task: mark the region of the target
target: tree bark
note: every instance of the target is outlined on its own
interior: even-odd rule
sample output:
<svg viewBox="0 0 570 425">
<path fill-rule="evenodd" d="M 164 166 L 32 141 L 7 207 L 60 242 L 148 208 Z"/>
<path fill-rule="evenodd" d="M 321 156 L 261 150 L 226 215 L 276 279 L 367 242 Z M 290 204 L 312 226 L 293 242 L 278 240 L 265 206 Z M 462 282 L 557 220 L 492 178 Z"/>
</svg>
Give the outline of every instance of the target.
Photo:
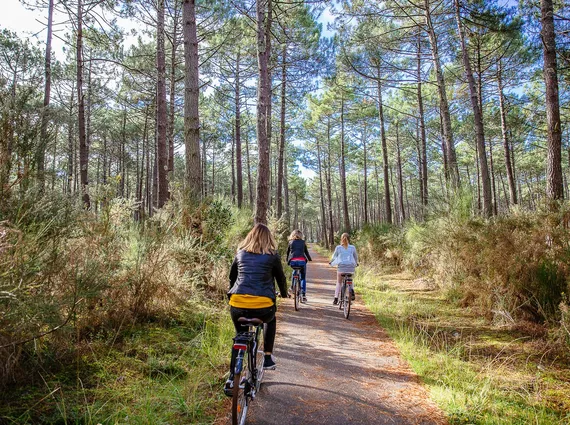
<svg viewBox="0 0 570 425">
<path fill-rule="evenodd" d="M 178 35 L 179 11 L 178 7 L 175 7 L 173 19 L 172 41 L 170 63 L 171 68 L 170 71 L 169 114 L 168 137 L 168 172 L 172 174 L 174 171 L 174 146 L 175 124 L 175 112 L 176 106 L 175 102 L 176 80 L 176 62 L 178 46 Z"/>
<path fill-rule="evenodd" d="M 157 161 L 157 207 L 161 209 L 169 198 L 167 174 L 168 168 L 168 151 L 167 128 L 167 113 L 166 90 L 166 66 L 165 43 L 165 0 L 158 0 L 157 11 L 157 54 L 156 58 L 157 74 Z"/>
<path fill-rule="evenodd" d="M 322 242 L 323 240 L 327 249 L 329 248 L 329 241 L 327 237 L 326 215 L 324 194 L 323 187 L 322 167 L 321 162 L 321 150 L 319 140 L 317 136 L 316 140 L 317 150 L 317 162 L 318 166 L 319 182 L 321 214 L 322 236 Z"/>
<path fill-rule="evenodd" d="M 383 166 L 385 207 L 386 217 L 386 222 L 389 224 L 393 224 L 390 190 L 389 176 L 388 153 L 385 129 L 383 106 L 382 91 L 380 69 L 378 66 L 377 92 L 378 96 L 378 105 L 380 125 L 380 129 L 382 152 Z"/>
<path fill-rule="evenodd" d="M 541 35 L 543 47 L 544 67 L 544 76 L 546 88 L 546 104 L 547 126 L 547 176 L 546 193 L 548 198 L 553 201 L 564 199 L 561 158 L 562 156 L 562 135 L 559 102 L 559 94 L 557 68 L 556 46 L 554 22 L 553 17 L 553 0 L 541 0 L 541 20 L 542 26 Z"/>
<path fill-rule="evenodd" d="M 199 108 L 199 68 L 198 45 L 196 15 L 196 0 L 184 0 L 183 9 L 184 54 L 186 71 L 185 78 L 184 113 L 185 152 L 186 164 L 186 181 L 187 189 L 191 197 L 195 199 L 200 199 L 203 190 L 202 169 L 200 154 L 200 131 Z"/>
<path fill-rule="evenodd" d="M 464 31 L 461 22 L 459 0 L 455 0 L 456 17 L 465 73 L 468 83 L 472 107 L 474 115 L 474 121 L 476 133 L 476 139 L 481 176 L 482 189 L 483 195 L 483 213 L 485 217 L 489 217 L 493 214 L 492 201 L 492 191 L 486 154 L 483 121 L 475 82 L 467 50 Z"/>
<path fill-rule="evenodd" d="M 237 202 L 238 208 L 242 208 L 243 198 L 243 177 L 242 164 L 241 141 L 241 98 L 240 75 L 240 70 L 241 52 L 238 48 L 236 59 L 235 93 L 235 138 L 236 144 L 235 148 L 236 156 L 236 175 L 237 197 Z"/>
<path fill-rule="evenodd" d="M 511 204 L 515 205 L 518 203 L 517 198 L 517 193 L 513 169 L 511 161 L 511 155 L 507 129 L 506 114 L 505 105 L 502 82 L 502 67 L 501 60 L 498 61 L 497 76 L 497 80 L 499 100 L 501 123 L 501 129 L 507 175 L 509 190 L 509 195 Z"/>
<path fill-rule="evenodd" d="M 49 111 L 51 88 L 51 57 L 52 35 L 53 20 L 54 0 L 49 0 L 48 9 L 47 35 L 45 57 L 45 77 L 44 96 L 41 123 L 40 138 L 36 155 L 38 184 L 40 193 L 43 193 L 45 189 L 45 152 L 47 148 L 48 140 L 48 134 L 47 129 L 50 116 Z"/>
<path fill-rule="evenodd" d="M 334 246 L 334 223 L 333 218 L 332 195 L 331 172 L 331 142 L 330 129 L 331 131 L 330 116 L 327 121 L 327 165 L 325 168 L 326 172 L 327 188 L 328 208 L 329 218 L 329 230 L 328 234 L 329 238 L 329 245 L 330 247 Z"/>
<path fill-rule="evenodd" d="M 341 103 L 341 130 L 340 139 L 341 143 L 340 162 L 340 173 L 341 187 L 343 210 L 343 227 L 344 227 L 343 231 L 350 233 L 351 229 L 347 197 L 346 176 L 345 153 L 345 143 L 344 106 L 344 97 L 342 94 Z"/>
<path fill-rule="evenodd" d="M 269 198 L 270 156 L 269 124 L 271 119 L 270 115 L 268 115 L 271 101 L 271 92 L 269 72 L 269 60 L 271 52 L 270 33 L 272 14 L 271 10 L 272 6 L 272 0 L 257 0 L 256 4 L 257 10 L 257 45 L 258 67 L 259 76 L 258 85 L 257 124 L 258 154 L 257 196 L 255 214 L 255 223 L 267 224 L 267 214 Z"/>
<path fill-rule="evenodd" d="M 460 187 L 460 181 L 455 149 L 452 132 L 451 121 L 444 77 L 439 56 L 437 36 L 432 22 L 429 0 L 424 0 L 427 30 L 432 48 L 432 54 L 437 80 L 438 90 L 440 101 L 440 110 L 443 124 L 442 131 L 444 140 L 449 176 L 453 190 Z"/>
<path fill-rule="evenodd" d="M 401 154 L 399 138 L 399 122 L 396 122 L 396 137 L 397 159 L 397 164 L 398 186 L 398 194 L 400 210 L 400 224 L 406 220 L 406 213 L 404 203 L 403 175 L 402 170 Z"/>
<path fill-rule="evenodd" d="M 287 72 L 286 64 L 287 56 L 287 43 L 285 43 L 283 47 L 282 58 L 282 77 L 281 96 L 280 137 L 279 150 L 278 163 L 277 186 L 276 192 L 277 204 L 277 217 L 280 218 L 282 214 L 283 210 L 282 194 L 283 180 L 284 156 L 285 145 L 286 141 L 285 137 L 286 115 L 286 94 Z"/>
<path fill-rule="evenodd" d="M 88 183 L 88 170 L 89 148 L 86 138 L 85 110 L 83 88 L 83 74 L 84 70 L 83 57 L 83 7 L 82 0 L 78 0 L 77 23 L 77 44 L 76 48 L 77 70 L 77 88 L 78 110 L 78 125 L 80 149 L 79 159 L 80 165 L 80 176 L 82 199 L 84 208 L 90 209 L 90 201 Z"/>
<path fill-rule="evenodd" d="M 422 90 L 421 61 L 421 33 L 418 33 L 417 50 L 417 94 L 419 114 L 419 125 L 421 141 L 421 155 L 420 159 L 421 179 L 420 185 L 421 201 L 424 206 L 428 206 L 428 180 L 427 157 L 427 142 L 425 122 Z"/>
<path fill-rule="evenodd" d="M 363 199 L 363 220 L 365 225 L 367 225 L 369 216 L 368 207 L 368 172 L 367 163 L 368 157 L 367 159 L 368 154 L 367 149 L 367 128 L 365 124 L 363 132 L 363 150 L 364 158 L 363 169 L 364 167 L 363 174 Z"/>
</svg>

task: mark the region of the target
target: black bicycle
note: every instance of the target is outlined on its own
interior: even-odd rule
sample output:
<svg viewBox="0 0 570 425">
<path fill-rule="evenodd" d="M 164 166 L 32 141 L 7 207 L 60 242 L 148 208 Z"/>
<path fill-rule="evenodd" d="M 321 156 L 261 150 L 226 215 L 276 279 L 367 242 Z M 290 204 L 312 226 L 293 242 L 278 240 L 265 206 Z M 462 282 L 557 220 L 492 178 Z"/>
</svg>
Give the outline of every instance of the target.
<svg viewBox="0 0 570 425">
<path fill-rule="evenodd" d="M 264 324 L 262 320 L 255 318 L 250 318 L 241 317 L 237 321 L 250 327 L 248 331 L 237 335 L 233 338 L 233 342 L 232 359 L 232 363 L 234 365 L 234 372 L 232 395 L 232 425 L 241 425 L 245 424 L 246 416 L 250 402 L 254 399 L 260 387 L 264 372 L 263 332 Z"/>
<path fill-rule="evenodd" d="M 339 309 L 342 309 L 345 318 L 348 319 L 350 312 L 351 304 L 353 289 L 353 280 L 352 273 L 342 273 L 341 275 L 343 280 L 342 281 L 339 304 Z"/>
<path fill-rule="evenodd" d="M 292 266 L 293 270 L 292 277 L 292 286 L 291 284 L 292 291 L 292 295 L 294 299 L 294 306 L 296 311 L 298 311 L 302 301 L 301 284 L 301 277 L 300 273 L 301 267 Z"/>
</svg>

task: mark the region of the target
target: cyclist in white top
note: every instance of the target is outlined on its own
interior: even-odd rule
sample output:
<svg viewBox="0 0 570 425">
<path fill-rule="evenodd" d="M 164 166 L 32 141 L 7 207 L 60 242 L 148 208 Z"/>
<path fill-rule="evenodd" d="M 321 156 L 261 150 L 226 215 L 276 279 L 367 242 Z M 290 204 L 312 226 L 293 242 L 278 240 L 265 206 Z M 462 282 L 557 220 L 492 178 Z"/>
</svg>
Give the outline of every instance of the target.
<svg viewBox="0 0 570 425">
<path fill-rule="evenodd" d="M 329 263 L 332 266 L 338 266 L 337 271 L 337 281 L 333 303 L 334 305 L 338 304 L 338 298 L 342 282 L 342 275 L 348 273 L 354 273 L 356 266 L 358 266 L 358 256 L 355 247 L 349 244 L 349 236 L 346 232 L 341 235 L 341 245 L 337 246 Z M 351 294 L 353 300 L 355 297 L 354 291 L 351 287 Z"/>
</svg>

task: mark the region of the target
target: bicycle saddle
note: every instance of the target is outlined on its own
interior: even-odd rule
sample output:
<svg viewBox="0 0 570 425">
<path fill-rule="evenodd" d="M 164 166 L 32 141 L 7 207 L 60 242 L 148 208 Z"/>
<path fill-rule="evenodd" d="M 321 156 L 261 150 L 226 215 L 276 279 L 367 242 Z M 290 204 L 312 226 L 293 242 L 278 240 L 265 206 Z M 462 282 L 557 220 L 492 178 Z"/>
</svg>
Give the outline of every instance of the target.
<svg viewBox="0 0 570 425">
<path fill-rule="evenodd" d="M 238 322 L 246 325 L 257 326 L 263 324 L 263 321 L 260 319 L 256 318 L 252 318 L 240 317 L 238 320 Z"/>
</svg>

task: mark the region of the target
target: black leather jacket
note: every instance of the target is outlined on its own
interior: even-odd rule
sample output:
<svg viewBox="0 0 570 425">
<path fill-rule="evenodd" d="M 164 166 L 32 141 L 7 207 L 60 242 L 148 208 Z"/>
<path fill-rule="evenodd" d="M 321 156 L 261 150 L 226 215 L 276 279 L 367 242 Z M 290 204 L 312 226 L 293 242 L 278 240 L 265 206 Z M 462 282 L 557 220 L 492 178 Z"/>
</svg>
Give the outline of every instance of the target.
<svg viewBox="0 0 570 425">
<path fill-rule="evenodd" d="M 276 280 L 282 297 L 287 297 L 287 291 L 286 280 L 279 255 L 259 254 L 251 253 L 240 249 L 236 255 L 232 264 L 229 277 L 230 283 L 230 289 L 228 294 L 243 294 L 268 297 L 269 298 L 275 300 L 275 287 L 274 279 Z"/>
<path fill-rule="evenodd" d="M 305 241 L 300 239 L 294 239 L 289 242 L 287 253 L 287 262 L 289 265 L 290 259 L 300 257 L 305 257 L 307 261 L 312 261 L 307 248 Z"/>
</svg>

